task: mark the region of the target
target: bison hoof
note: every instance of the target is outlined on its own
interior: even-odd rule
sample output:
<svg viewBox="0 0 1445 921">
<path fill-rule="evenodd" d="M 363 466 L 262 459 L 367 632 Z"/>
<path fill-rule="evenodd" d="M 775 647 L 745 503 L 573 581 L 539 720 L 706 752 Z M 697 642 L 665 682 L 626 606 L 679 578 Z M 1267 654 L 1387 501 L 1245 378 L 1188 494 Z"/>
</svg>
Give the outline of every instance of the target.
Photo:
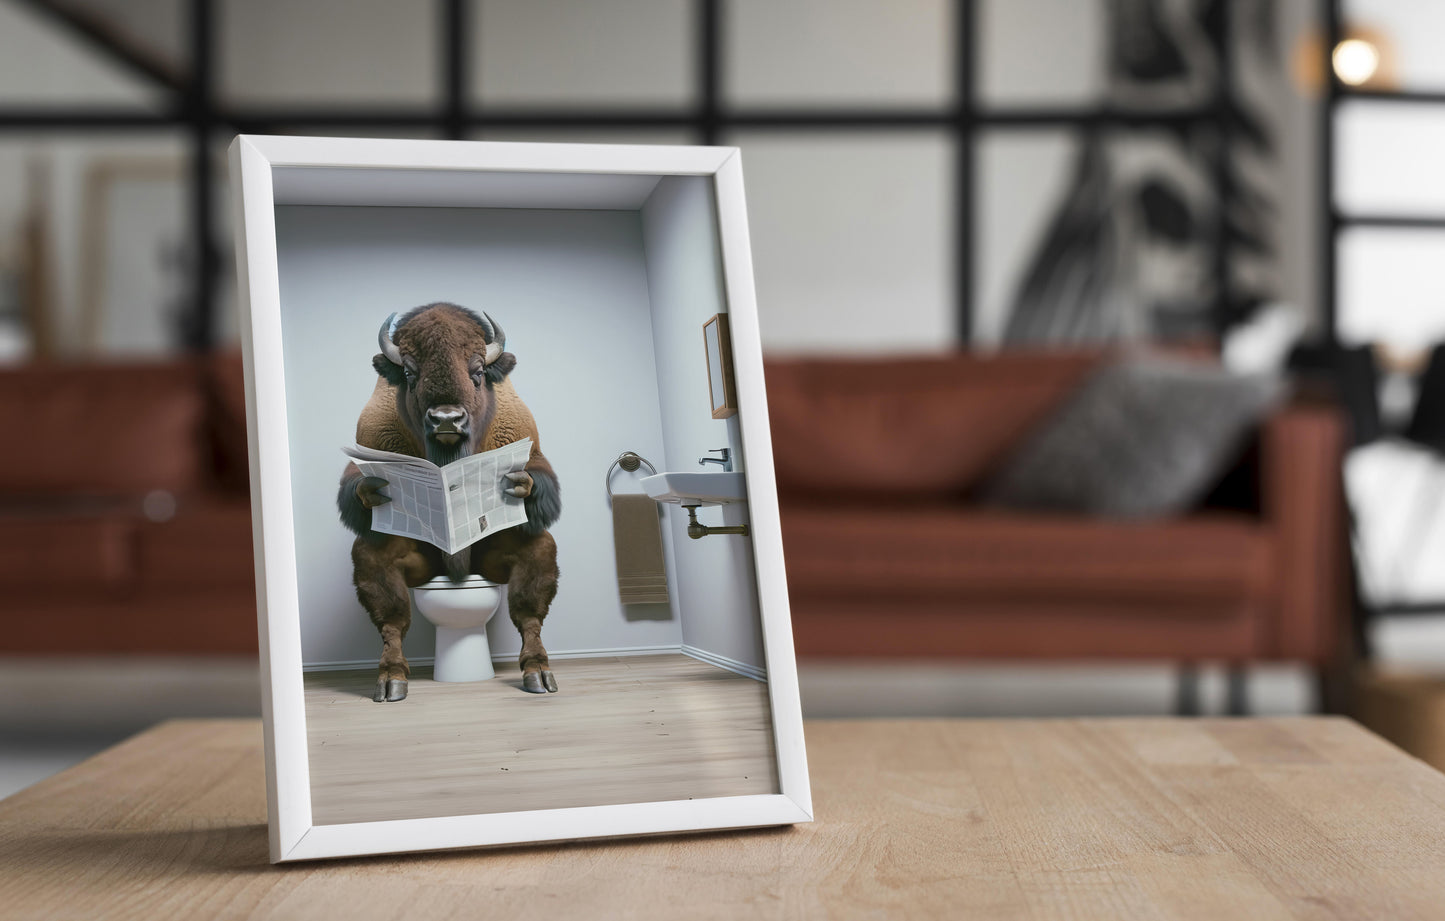
<svg viewBox="0 0 1445 921">
<path fill-rule="evenodd" d="M 365 508 L 371 509 L 390 502 L 390 496 L 380 491 L 388 485 L 388 481 L 382 477 L 372 476 L 364 476 L 357 483 L 355 489 L 357 497 Z"/>
<path fill-rule="evenodd" d="M 393 702 L 406 699 L 408 690 L 408 683 L 406 679 L 379 679 L 373 698 L 375 702 Z"/>
<path fill-rule="evenodd" d="M 538 672 L 529 672 L 524 674 L 523 681 L 523 689 L 529 693 L 542 694 L 549 692 L 555 692 L 559 689 L 555 678 L 550 670 L 545 670 Z"/>
</svg>

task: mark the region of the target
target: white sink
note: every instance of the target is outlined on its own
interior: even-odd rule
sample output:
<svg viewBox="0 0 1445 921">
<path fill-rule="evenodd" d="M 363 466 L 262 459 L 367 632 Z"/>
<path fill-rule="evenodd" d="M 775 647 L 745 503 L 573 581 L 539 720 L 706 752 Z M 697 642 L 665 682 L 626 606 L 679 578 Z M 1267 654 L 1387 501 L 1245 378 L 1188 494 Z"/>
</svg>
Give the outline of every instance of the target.
<svg viewBox="0 0 1445 921">
<path fill-rule="evenodd" d="M 683 505 L 721 505 L 746 501 L 744 475 L 739 472 L 666 472 L 642 478 L 640 482 L 647 495 L 661 502 Z"/>
</svg>

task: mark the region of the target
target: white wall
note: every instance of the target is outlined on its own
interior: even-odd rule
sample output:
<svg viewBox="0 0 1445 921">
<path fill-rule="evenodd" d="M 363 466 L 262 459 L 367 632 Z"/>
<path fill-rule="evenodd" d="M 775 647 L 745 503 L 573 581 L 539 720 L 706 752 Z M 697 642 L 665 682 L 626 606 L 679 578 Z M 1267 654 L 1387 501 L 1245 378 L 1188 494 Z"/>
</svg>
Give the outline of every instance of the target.
<svg viewBox="0 0 1445 921">
<path fill-rule="evenodd" d="M 334 495 L 345 460 L 338 448 L 353 441 L 356 417 L 373 389 L 377 329 L 389 312 L 440 299 L 488 311 L 503 325 L 519 364 L 511 378 L 537 420 L 542 448 L 557 470 L 563 497 L 563 515 L 552 531 L 559 545 L 560 588 L 542 635 L 551 653 L 680 644 L 682 627 L 667 605 L 619 605 L 610 511 L 603 488 L 603 473 L 621 450 L 634 450 L 656 460 L 664 455 L 640 214 L 635 212 L 283 207 L 276 209 L 304 660 L 308 663 L 375 660 L 380 648 L 376 632 L 353 595 L 349 554 L 352 537 L 337 521 Z M 515 654 L 521 645 L 504 609 L 488 627 L 494 654 Z M 432 626 L 418 617 L 405 644 L 410 657 L 433 654 Z"/>
<path fill-rule="evenodd" d="M 702 329 L 706 319 L 726 311 L 711 184 L 704 178 L 664 177 L 642 210 L 642 230 L 646 248 L 649 290 L 652 303 L 652 337 L 657 349 L 657 376 L 665 447 L 664 462 L 668 470 L 696 470 L 698 458 L 714 448 L 726 446 L 732 451 L 735 471 L 743 471 L 738 419 L 712 420 Z M 665 515 L 670 534 L 669 586 L 681 613 L 683 642 L 690 647 L 759 669 L 763 667 L 760 617 L 751 539 L 737 535 L 714 535 L 695 540 L 686 536 L 687 514 L 680 506 L 668 506 Z M 699 508 L 699 521 L 705 524 L 742 524 L 748 519 L 746 504 Z"/>
</svg>

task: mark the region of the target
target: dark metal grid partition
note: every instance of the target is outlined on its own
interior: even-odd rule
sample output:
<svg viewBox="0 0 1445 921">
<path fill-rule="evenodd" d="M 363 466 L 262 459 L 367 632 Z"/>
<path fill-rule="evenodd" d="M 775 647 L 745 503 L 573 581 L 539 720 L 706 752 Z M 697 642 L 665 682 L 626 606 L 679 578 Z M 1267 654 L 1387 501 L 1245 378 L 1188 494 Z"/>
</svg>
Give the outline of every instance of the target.
<svg viewBox="0 0 1445 921">
<path fill-rule="evenodd" d="M 696 100 L 687 108 L 494 109 L 480 105 L 467 94 L 473 50 L 468 26 L 475 11 L 470 0 L 440 0 L 437 46 L 440 104 L 433 108 L 356 108 L 325 105 L 254 107 L 226 105 L 215 94 L 216 29 L 215 0 L 188 0 L 189 72 L 182 74 L 131 46 L 113 32 L 58 0 L 17 0 L 80 38 L 100 53 L 170 94 L 170 100 L 153 113 L 85 107 L 50 109 L 27 107 L 0 108 L 0 131 L 95 132 L 182 130 L 188 134 L 191 160 L 191 227 L 196 246 L 191 320 L 185 326 L 186 345 L 197 350 L 210 348 L 215 338 L 216 287 L 221 263 L 213 229 L 215 185 L 212 143 L 227 133 L 294 133 L 352 128 L 369 131 L 423 132 L 457 140 L 480 128 L 640 130 L 666 128 L 690 130 L 700 143 L 713 144 L 731 130 L 903 132 L 930 129 L 945 131 L 954 143 L 954 296 L 958 345 L 968 345 L 973 335 L 972 285 L 975 237 L 975 139 L 986 130 L 1067 129 L 1084 132 L 1166 126 L 1207 129 L 1218 138 L 1212 180 L 1221 215 L 1226 213 L 1235 191 L 1229 174 L 1227 138 L 1236 103 L 1228 66 L 1228 4 L 1211 38 L 1219 50 L 1222 76 L 1211 99 L 1195 107 L 1141 110 L 1114 108 L 988 107 L 976 98 L 978 0 L 954 0 L 954 104 L 940 108 L 890 107 L 843 109 L 830 107 L 752 110 L 727 107 L 722 98 L 724 0 L 695 0 Z M 1223 220 L 1217 221 L 1213 241 L 1217 278 L 1227 278 L 1228 258 Z M 1230 310 L 1228 286 L 1222 284 L 1215 313 L 1219 325 L 1226 323 Z M 1331 85 L 1332 100 L 1340 87 Z"/>
<path fill-rule="evenodd" d="M 1319 111 L 1320 157 L 1318 187 L 1321 214 L 1318 250 L 1322 328 L 1330 345 L 1338 344 L 1338 280 L 1337 249 L 1340 233 L 1352 227 L 1370 227 L 1416 229 L 1445 229 L 1445 215 L 1428 216 L 1379 213 L 1343 212 L 1336 200 L 1336 150 L 1335 119 L 1341 104 L 1347 101 L 1370 101 L 1445 106 L 1445 92 L 1383 91 L 1352 87 L 1342 82 L 1334 71 L 1331 51 L 1345 38 L 1343 0 L 1321 0 L 1321 13 L 1324 29 L 1322 72 L 1325 77 L 1325 96 Z"/>
<path fill-rule="evenodd" d="M 1331 56 L 1333 50 L 1345 37 L 1343 0 L 1322 0 L 1322 17 L 1325 28 L 1323 71 L 1326 81 L 1325 97 L 1319 113 L 1321 154 L 1318 190 L 1321 214 L 1318 258 L 1320 263 L 1322 323 L 1329 346 L 1338 346 L 1338 247 L 1340 234 L 1351 227 L 1363 227 L 1438 230 L 1445 229 L 1445 215 L 1427 216 L 1342 211 L 1336 199 L 1337 176 L 1335 119 L 1341 104 L 1348 101 L 1403 103 L 1425 106 L 1445 106 L 1445 92 L 1381 91 L 1352 87 L 1342 82 L 1334 72 Z M 1395 603 L 1368 607 L 1365 616 L 1437 616 L 1445 612 L 1445 598 L 1437 601 Z"/>
</svg>

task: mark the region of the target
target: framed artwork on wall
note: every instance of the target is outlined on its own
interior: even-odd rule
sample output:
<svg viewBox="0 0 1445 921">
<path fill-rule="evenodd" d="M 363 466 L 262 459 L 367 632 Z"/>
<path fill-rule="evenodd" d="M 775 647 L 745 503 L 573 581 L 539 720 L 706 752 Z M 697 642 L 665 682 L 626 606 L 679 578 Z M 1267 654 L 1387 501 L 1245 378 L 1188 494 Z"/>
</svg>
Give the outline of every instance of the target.
<svg viewBox="0 0 1445 921">
<path fill-rule="evenodd" d="M 276 862 L 366 854 L 802 823 L 812 820 L 739 156 L 737 149 L 240 136 L 231 145 L 261 646 L 271 857 Z M 697 460 L 719 443 L 728 447 L 714 467 Z M 702 323 L 718 333 L 701 352 L 695 338 Z"/>
<path fill-rule="evenodd" d="M 734 416 L 737 411 L 737 400 L 731 354 L 731 343 L 726 314 L 716 314 L 704 324 L 704 342 L 707 360 L 711 414 L 713 419 L 724 419 Z"/>
</svg>

